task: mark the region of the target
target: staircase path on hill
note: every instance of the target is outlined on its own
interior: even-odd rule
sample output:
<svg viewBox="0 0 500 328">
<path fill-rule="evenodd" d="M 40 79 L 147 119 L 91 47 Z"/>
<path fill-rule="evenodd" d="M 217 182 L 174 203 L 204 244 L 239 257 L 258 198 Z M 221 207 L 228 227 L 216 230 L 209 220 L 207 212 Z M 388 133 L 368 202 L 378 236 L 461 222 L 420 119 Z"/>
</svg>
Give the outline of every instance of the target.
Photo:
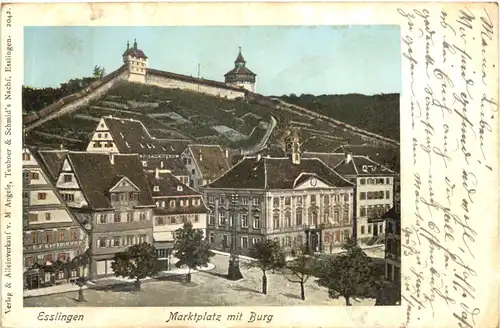
<svg viewBox="0 0 500 328">
<path fill-rule="evenodd" d="M 268 127 L 265 134 L 264 135 L 260 142 L 256 145 L 255 146 L 248 149 L 242 150 L 242 155 L 247 155 L 255 153 L 260 151 L 266 147 L 269 139 L 272 133 L 277 125 L 277 121 L 271 114 L 271 119 Z"/>
</svg>

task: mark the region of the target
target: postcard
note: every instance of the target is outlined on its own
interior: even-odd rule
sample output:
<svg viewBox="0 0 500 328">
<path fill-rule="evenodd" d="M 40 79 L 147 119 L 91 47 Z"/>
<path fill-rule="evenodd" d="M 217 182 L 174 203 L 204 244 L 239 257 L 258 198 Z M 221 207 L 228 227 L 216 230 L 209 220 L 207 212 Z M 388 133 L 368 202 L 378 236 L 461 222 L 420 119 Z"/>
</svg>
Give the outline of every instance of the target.
<svg viewBox="0 0 500 328">
<path fill-rule="evenodd" d="M 1 295 L 2 327 L 499 327 L 498 256 L 498 6 L 493 3 L 298 3 L 199 3 L 104 3 L 2 4 L 1 82 Z"/>
</svg>

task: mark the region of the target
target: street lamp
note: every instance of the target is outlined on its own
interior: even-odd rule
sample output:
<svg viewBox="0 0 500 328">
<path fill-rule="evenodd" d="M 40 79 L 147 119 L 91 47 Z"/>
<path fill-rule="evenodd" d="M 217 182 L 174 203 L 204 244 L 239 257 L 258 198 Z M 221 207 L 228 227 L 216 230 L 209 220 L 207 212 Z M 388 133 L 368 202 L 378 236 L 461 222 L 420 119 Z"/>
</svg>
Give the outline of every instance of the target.
<svg viewBox="0 0 500 328">
<path fill-rule="evenodd" d="M 235 220 L 237 208 L 237 203 L 238 199 L 236 194 L 232 194 L 231 199 L 231 206 L 230 211 L 231 215 L 230 219 L 231 239 L 231 248 L 229 261 L 228 272 L 228 280 L 239 280 L 243 278 L 242 274 L 239 267 L 239 257 L 237 247 L 237 241 L 236 220 Z"/>
</svg>

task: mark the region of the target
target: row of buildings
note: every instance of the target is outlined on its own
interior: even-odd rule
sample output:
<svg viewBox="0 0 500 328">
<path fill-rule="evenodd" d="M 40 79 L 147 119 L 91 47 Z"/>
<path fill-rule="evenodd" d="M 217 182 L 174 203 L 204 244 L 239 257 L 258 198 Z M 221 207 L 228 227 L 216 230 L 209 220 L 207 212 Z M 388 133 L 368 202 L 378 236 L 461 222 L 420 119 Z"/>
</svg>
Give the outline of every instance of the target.
<svg viewBox="0 0 500 328">
<path fill-rule="evenodd" d="M 331 252 L 345 240 L 354 236 L 361 244 L 383 244 L 386 229 L 384 214 L 393 209 L 396 172 L 364 156 L 341 153 L 313 153 L 301 152 L 298 132 L 292 132 L 286 139 L 284 156 L 276 157 L 259 154 L 234 161 L 229 152 L 216 145 L 189 145 L 153 138 L 139 120 L 110 117 L 101 118 L 85 152 L 25 148 L 23 154 L 24 190 L 24 242 L 25 288 L 32 289 L 67 282 L 82 276 L 93 279 L 113 274 L 111 264 L 114 255 L 137 243 L 147 242 L 156 246 L 159 270 L 169 270 L 171 263 L 175 231 L 186 222 L 192 222 L 195 228 L 202 229 L 212 248 L 225 251 L 235 244 L 239 253 L 244 254 L 258 241 L 265 238 L 275 238 L 289 252 L 295 246 L 305 244 L 314 252 Z"/>
</svg>

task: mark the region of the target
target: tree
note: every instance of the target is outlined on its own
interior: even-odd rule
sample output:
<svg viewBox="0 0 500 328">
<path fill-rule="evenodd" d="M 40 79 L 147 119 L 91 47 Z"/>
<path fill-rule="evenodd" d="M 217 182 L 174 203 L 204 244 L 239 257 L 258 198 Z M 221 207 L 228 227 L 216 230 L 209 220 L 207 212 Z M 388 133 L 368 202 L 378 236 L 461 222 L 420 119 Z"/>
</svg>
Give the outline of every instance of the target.
<svg viewBox="0 0 500 328">
<path fill-rule="evenodd" d="M 307 249 L 304 245 L 294 250 L 295 258 L 291 261 L 286 262 L 284 266 L 281 271 L 284 277 L 289 281 L 293 283 L 299 283 L 301 290 L 301 300 L 305 300 L 305 284 L 313 273 L 314 263 L 315 265 L 316 258 L 307 254 Z"/>
<path fill-rule="evenodd" d="M 183 225 L 183 227 L 175 231 L 176 235 L 174 246 L 174 256 L 180 260 L 176 264 L 177 267 L 186 266 L 188 267 L 188 272 L 186 278 L 186 282 L 191 282 L 191 271 L 201 266 L 205 266 L 210 262 L 210 258 L 216 255 L 210 251 L 209 245 L 204 238 L 203 233 L 201 229 L 193 229 L 192 222 L 188 222 Z"/>
<path fill-rule="evenodd" d="M 93 77 L 96 78 L 100 79 L 101 78 L 105 75 L 105 69 L 103 67 L 96 65 L 95 66 L 93 72 Z"/>
<path fill-rule="evenodd" d="M 266 272 L 272 270 L 278 270 L 284 267 L 284 259 L 282 255 L 281 249 L 278 241 L 266 239 L 262 241 L 257 243 L 249 250 L 249 256 L 256 260 L 251 261 L 246 264 L 247 267 L 252 267 L 257 268 L 261 270 L 263 275 L 262 278 L 262 293 L 267 295 L 267 279 Z"/>
<path fill-rule="evenodd" d="M 114 271 L 115 276 L 129 277 L 131 279 L 135 279 L 135 285 L 137 290 L 140 290 L 140 280 L 149 277 L 153 276 L 156 272 L 155 268 L 156 254 L 155 248 L 148 243 L 142 243 L 129 247 L 126 252 L 117 253 L 113 259 L 112 268 Z"/>
<path fill-rule="evenodd" d="M 316 281 L 320 286 L 327 287 L 330 298 L 335 298 L 344 297 L 347 306 L 351 306 L 350 297 L 365 297 L 373 295 L 373 291 L 377 289 L 379 284 L 378 270 L 376 266 L 368 256 L 364 253 L 362 249 L 351 240 L 348 240 L 342 247 L 345 251 L 333 256 L 323 257 L 319 259 L 315 268 L 315 274 L 319 279 Z"/>
</svg>

